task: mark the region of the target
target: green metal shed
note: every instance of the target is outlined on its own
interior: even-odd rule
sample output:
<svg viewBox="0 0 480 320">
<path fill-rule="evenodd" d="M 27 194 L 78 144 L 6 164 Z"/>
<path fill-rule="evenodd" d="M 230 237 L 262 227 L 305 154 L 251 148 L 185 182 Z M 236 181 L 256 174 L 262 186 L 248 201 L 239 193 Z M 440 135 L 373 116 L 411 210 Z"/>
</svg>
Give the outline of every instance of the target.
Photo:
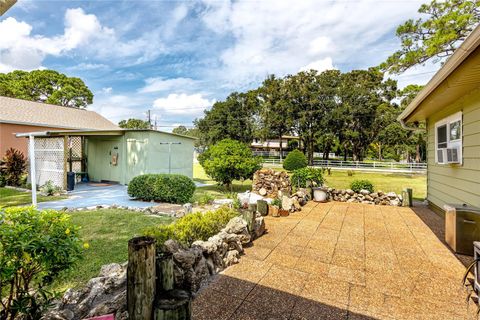
<svg viewBox="0 0 480 320">
<path fill-rule="evenodd" d="M 116 130 L 81 130 L 36 132 L 17 134 L 18 137 L 29 137 L 30 167 L 34 169 L 29 176 L 36 176 L 31 185 L 42 185 L 48 181 L 52 181 L 56 185 L 66 188 L 67 172 L 72 171 L 76 173 L 78 179 L 88 176 L 90 181 L 100 182 L 105 181 L 127 184 L 136 176 L 149 173 L 168 173 L 184 175 L 193 178 L 193 158 L 195 138 L 154 130 L 133 130 L 120 129 Z"/>
<path fill-rule="evenodd" d="M 153 173 L 168 173 L 184 175 L 193 178 L 193 161 L 194 139 L 188 137 L 152 130 L 125 130 L 121 136 L 86 136 L 85 149 L 86 166 L 90 181 L 115 181 L 126 185 L 134 177 L 142 174 Z"/>
</svg>

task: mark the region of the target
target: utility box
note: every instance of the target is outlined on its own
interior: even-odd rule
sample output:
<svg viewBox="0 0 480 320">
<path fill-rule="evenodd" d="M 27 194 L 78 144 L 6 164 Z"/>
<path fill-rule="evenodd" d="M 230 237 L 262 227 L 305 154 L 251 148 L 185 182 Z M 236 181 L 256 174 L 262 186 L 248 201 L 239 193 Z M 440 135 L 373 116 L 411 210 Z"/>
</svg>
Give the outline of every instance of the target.
<svg viewBox="0 0 480 320">
<path fill-rule="evenodd" d="M 470 206 L 463 204 L 447 204 L 444 206 L 445 212 L 445 240 L 455 253 L 474 256 L 474 248 L 473 241 L 480 241 L 480 208 Z"/>
</svg>

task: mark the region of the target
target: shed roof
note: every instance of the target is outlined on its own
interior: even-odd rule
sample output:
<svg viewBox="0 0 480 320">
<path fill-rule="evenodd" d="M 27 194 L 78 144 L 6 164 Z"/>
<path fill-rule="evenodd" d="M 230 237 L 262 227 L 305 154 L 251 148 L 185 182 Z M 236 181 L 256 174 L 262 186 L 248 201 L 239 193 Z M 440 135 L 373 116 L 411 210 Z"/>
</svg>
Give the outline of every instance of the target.
<svg viewBox="0 0 480 320">
<path fill-rule="evenodd" d="M 6 123 L 47 127 L 67 129 L 87 129 L 114 130 L 120 128 L 96 112 L 83 109 L 74 108 L 36 102 L 13 98 L 0 96 L 0 123 Z"/>
<path fill-rule="evenodd" d="M 480 86 L 480 25 L 476 27 L 455 52 L 445 63 L 399 116 L 398 120 L 403 123 L 424 120 L 432 114 L 455 101 Z"/>
<path fill-rule="evenodd" d="M 122 135 L 127 132 L 140 132 L 144 131 L 160 133 L 171 135 L 194 140 L 198 138 L 161 131 L 150 129 L 122 129 L 118 128 L 111 130 L 57 130 L 36 132 L 22 133 L 15 134 L 18 137 L 27 137 L 31 135 L 38 137 L 47 137 L 70 136 L 117 136 Z"/>
</svg>

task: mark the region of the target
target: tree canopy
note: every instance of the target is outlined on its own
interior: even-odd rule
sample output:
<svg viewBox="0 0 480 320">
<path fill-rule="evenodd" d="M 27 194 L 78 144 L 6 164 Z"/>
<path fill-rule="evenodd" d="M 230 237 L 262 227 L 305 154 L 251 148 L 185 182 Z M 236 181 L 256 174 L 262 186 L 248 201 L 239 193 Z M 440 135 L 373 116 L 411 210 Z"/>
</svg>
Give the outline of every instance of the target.
<svg viewBox="0 0 480 320">
<path fill-rule="evenodd" d="M 0 95 L 15 98 L 33 101 L 78 108 L 84 108 L 93 102 L 93 94 L 80 78 L 66 76 L 66 75 L 53 70 L 36 70 L 29 72 L 17 70 L 6 74 L 0 74 Z"/>
<path fill-rule="evenodd" d="M 118 124 L 120 128 L 129 129 L 149 129 L 151 128 L 151 124 L 147 121 L 139 119 L 131 118 L 127 119 L 129 120 L 121 120 Z"/>
<path fill-rule="evenodd" d="M 300 137 L 303 150 L 307 156 L 309 164 L 313 163 L 314 152 L 322 152 L 325 159 L 328 159 L 328 154 L 333 151 L 343 155 L 345 159 L 350 156 L 355 160 L 363 160 L 374 143 L 381 158 L 383 147 L 387 147 L 391 140 L 378 137 L 391 124 L 396 124 L 396 118 L 401 110 L 396 100 L 398 93 L 396 81 L 384 78 L 384 74 L 377 68 L 371 68 L 367 70 L 355 70 L 343 73 L 338 70 L 328 70 L 320 73 L 314 70 L 304 71 L 281 78 L 269 75 L 257 89 L 242 93 L 233 93 L 224 101 L 217 102 L 210 111 L 206 111 L 204 118 L 195 120 L 202 146 L 209 146 L 225 138 L 235 139 L 250 144 L 254 138 L 265 139 L 280 138 L 284 135 L 295 135 Z M 402 127 L 395 126 L 395 130 L 405 131 Z"/>
<path fill-rule="evenodd" d="M 419 8 L 418 12 L 425 16 L 418 19 L 409 19 L 397 28 L 396 35 L 401 39 L 401 49 L 393 53 L 385 62 L 380 65 L 382 69 L 391 73 L 401 73 L 413 66 L 417 65 L 421 65 L 431 59 L 436 62 L 453 54 L 454 51 L 475 27 L 480 21 L 480 0 L 449 0 L 441 1 L 433 0 L 428 4 L 424 4 Z"/>
</svg>

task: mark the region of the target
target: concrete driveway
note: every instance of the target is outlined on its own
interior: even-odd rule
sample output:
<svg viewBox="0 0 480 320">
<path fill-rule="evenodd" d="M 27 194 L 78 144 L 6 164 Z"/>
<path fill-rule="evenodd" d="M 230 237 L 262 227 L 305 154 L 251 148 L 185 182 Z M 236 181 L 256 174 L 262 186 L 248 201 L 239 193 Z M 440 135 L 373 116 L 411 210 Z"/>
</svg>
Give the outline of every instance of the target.
<svg viewBox="0 0 480 320">
<path fill-rule="evenodd" d="M 127 186 L 118 184 L 94 183 L 82 183 L 76 185 L 73 191 L 68 192 L 68 199 L 38 203 L 38 209 L 61 209 L 65 207 L 70 208 L 92 207 L 100 205 L 111 205 L 126 206 L 138 208 L 143 208 L 150 207 L 155 204 L 150 202 L 138 201 L 129 197 L 127 193 Z"/>
<path fill-rule="evenodd" d="M 416 212 L 409 208 L 404 208 L 332 202 L 324 204 L 310 202 L 299 212 L 284 218 L 265 217 L 268 233 L 254 242 L 252 247 L 246 249 L 240 263 L 227 269 L 199 294 L 193 303 L 194 319 L 409 319 L 469 319 L 468 314 L 475 310 L 475 306 L 466 307 L 466 295 L 460 284 L 465 267 L 426 224 L 430 221 L 438 222 L 439 217 L 426 208 Z"/>
</svg>

